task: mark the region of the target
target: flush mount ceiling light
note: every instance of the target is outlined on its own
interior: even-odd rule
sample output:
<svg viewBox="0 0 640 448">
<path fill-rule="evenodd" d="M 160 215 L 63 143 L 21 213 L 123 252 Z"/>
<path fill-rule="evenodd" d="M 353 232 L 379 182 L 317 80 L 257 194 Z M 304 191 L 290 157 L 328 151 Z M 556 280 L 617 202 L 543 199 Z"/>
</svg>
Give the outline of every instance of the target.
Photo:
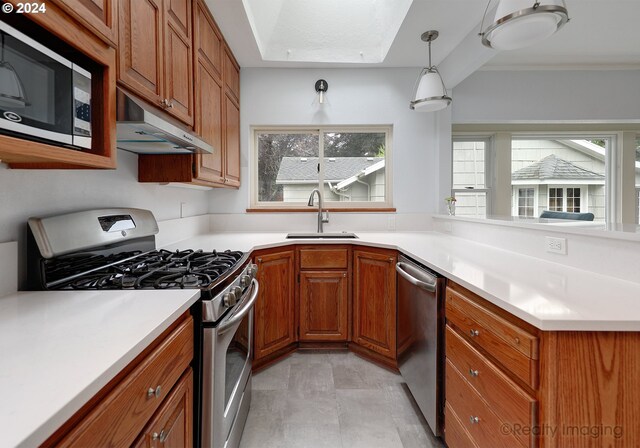
<svg viewBox="0 0 640 448">
<path fill-rule="evenodd" d="M 430 112 L 440 110 L 446 108 L 453 100 L 447 95 L 446 88 L 436 66 L 432 65 L 431 60 L 431 42 L 437 38 L 439 34 L 438 31 L 431 30 L 421 34 L 421 39 L 428 43 L 429 53 L 429 65 L 422 70 L 417 80 L 413 99 L 410 103 L 410 109 L 422 112 Z"/>
<path fill-rule="evenodd" d="M 484 30 L 484 23 L 491 0 L 489 0 L 482 21 L 480 35 L 484 46 L 499 50 L 510 50 L 527 47 L 550 36 L 560 29 L 569 19 L 567 8 L 564 0 L 535 1 L 531 0 L 500 0 L 496 12 L 494 22 Z"/>
</svg>

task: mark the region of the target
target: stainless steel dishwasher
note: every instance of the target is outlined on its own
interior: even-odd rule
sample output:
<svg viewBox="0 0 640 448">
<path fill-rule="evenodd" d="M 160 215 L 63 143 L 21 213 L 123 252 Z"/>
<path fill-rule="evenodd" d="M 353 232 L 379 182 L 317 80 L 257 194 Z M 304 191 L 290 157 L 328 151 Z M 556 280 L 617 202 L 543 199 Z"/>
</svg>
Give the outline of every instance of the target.
<svg viewBox="0 0 640 448">
<path fill-rule="evenodd" d="M 443 409 L 443 362 L 444 356 L 443 343 L 444 309 L 442 305 L 442 298 L 445 282 L 444 278 L 405 256 L 401 255 L 395 268 L 398 274 L 397 285 L 398 310 L 397 315 L 397 349 L 399 370 L 410 391 L 436 437 L 442 435 Z"/>
</svg>

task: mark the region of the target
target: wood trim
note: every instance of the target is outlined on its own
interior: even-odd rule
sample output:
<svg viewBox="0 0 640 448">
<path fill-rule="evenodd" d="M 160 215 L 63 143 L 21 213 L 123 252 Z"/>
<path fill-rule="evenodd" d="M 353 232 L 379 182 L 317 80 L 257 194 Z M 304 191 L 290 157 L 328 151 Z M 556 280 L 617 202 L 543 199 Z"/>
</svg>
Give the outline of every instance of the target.
<svg viewBox="0 0 640 448">
<path fill-rule="evenodd" d="M 353 352 L 364 359 L 374 363 L 375 364 L 385 368 L 395 373 L 399 373 L 396 359 L 393 360 L 382 355 L 378 353 L 361 346 L 354 342 L 350 342 L 348 346 L 349 346 L 349 350 Z"/>
<path fill-rule="evenodd" d="M 247 208 L 246 213 L 317 213 L 317 208 L 306 207 L 304 208 L 289 208 L 284 207 L 280 208 Z M 379 208 L 369 207 L 367 208 L 323 208 L 323 211 L 328 211 L 333 213 L 348 212 L 381 212 L 383 213 L 396 212 L 396 208 Z"/>
<path fill-rule="evenodd" d="M 259 359 L 253 361 L 252 368 L 252 372 L 256 373 L 278 362 L 283 358 L 288 355 L 296 351 L 298 347 L 298 343 L 293 343 Z"/>
</svg>

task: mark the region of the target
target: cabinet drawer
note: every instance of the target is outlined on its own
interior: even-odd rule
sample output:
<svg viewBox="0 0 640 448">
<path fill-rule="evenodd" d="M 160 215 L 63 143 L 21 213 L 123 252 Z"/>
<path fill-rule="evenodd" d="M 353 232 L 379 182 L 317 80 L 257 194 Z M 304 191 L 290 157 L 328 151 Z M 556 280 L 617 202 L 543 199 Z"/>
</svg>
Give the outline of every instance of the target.
<svg viewBox="0 0 640 448">
<path fill-rule="evenodd" d="M 535 420 L 537 401 L 518 386 L 455 332 L 451 327 L 446 326 L 446 355 L 449 362 L 463 375 L 466 380 L 487 403 L 489 407 L 498 417 L 504 423 L 512 427 L 533 428 Z M 521 437 L 520 442 L 526 445 L 528 441 L 528 437 Z"/>
<path fill-rule="evenodd" d="M 458 417 L 452 409 L 448 401 L 445 405 L 445 411 L 444 411 L 446 427 L 445 428 L 445 440 L 448 447 L 455 448 L 479 448 L 478 446 L 466 430 Z"/>
<path fill-rule="evenodd" d="M 534 335 L 510 322 L 448 287 L 446 293 L 446 319 L 457 327 L 480 347 L 492 356 L 517 377 L 533 388 L 537 388 L 538 378 L 538 338 Z"/>
<path fill-rule="evenodd" d="M 471 436 L 478 446 L 485 447 L 501 448 L 530 447 L 529 443 L 523 444 L 520 439 L 516 438 L 511 431 L 509 423 L 501 421 L 498 417 L 449 360 L 446 360 L 446 399 L 447 403 L 459 418 L 463 427 Z"/>
<path fill-rule="evenodd" d="M 348 248 L 336 248 L 334 249 L 300 249 L 300 269 L 348 269 Z"/>
<path fill-rule="evenodd" d="M 193 322 L 190 317 L 183 322 L 108 395 L 97 406 L 62 442 L 60 446 L 86 447 L 91 446 L 130 446 L 186 369 L 193 358 Z"/>
</svg>

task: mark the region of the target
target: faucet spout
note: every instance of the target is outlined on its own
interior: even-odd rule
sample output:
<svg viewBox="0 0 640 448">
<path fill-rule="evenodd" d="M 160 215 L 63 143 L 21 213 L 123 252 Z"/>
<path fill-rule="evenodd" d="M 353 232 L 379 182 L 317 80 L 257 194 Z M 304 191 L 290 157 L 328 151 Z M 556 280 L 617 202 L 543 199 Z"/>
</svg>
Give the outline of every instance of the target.
<svg viewBox="0 0 640 448">
<path fill-rule="evenodd" d="M 324 219 L 323 221 L 322 203 L 323 205 L 321 193 L 318 189 L 314 189 L 311 193 L 310 198 L 309 196 L 308 206 L 314 206 L 314 195 L 318 195 L 318 206 L 317 229 L 317 233 L 323 233 L 323 225 Z"/>
</svg>

